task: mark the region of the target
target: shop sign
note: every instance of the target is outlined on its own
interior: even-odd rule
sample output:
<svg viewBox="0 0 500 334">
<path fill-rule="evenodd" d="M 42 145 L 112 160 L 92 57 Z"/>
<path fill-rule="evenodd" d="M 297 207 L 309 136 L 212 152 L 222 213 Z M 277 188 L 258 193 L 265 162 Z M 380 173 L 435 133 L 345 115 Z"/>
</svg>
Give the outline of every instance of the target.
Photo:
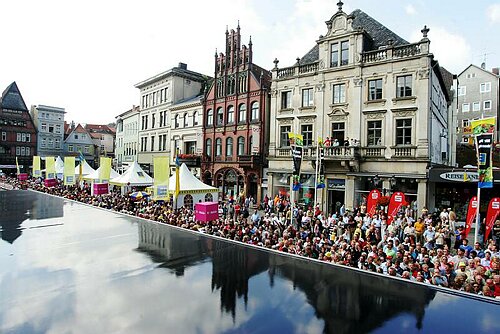
<svg viewBox="0 0 500 334">
<path fill-rule="evenodd" d="M 446 172 L 440 174 L 440 177 L 445 180 L 449 181 L 458 182 L 478 182 L 478 173 L 476 172 Z"/>
<path fill-rule="evenodd" d="M 328 179 L 327 182 L 327 186 L 329 190 L 345 190 L 345 179 Z"/>
</svg>

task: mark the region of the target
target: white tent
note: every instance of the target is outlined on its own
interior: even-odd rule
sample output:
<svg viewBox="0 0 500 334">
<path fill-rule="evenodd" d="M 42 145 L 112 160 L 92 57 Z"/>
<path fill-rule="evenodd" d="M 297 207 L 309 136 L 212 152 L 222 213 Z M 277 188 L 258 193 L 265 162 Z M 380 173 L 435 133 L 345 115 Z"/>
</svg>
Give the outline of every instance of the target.
<svg viewBox="0 0 500 334">
<path fill-rule="evenodd" d="M 84 179 L 87 180 L 98 180 L 99 178 L 100 166 L 99 168 L 90 174 L 84 176 Z M 116 178 L 120 176 L 121 175 L 114 170 L 112 168 L 110 174 L 110 179 L 112 179 Z"/>
<path fill-rule="evenodd" d="M 133 162 L 127 170 L 121 175 L 117 177 L 110 180 L 110 183 L 115 185 L 122 186 L 148 186 L 153 184 L 153 179 L 149 175 L 144 172 L 137 162 Z"/>
<path fill-rule="evenodd" d="M 179 182 L 180 186 L 178 199 L 177 200 L 177 208 L 186 205 L 194 207 L 195 203 L 208 201 L 211 202 L 218 202 L 218 188 L 207 185 L 194 176 L 187 166 L 183 163 L 180 168 L 179 173 Z M 174 194 L 176 187 L 176 176 L 174 173 L 169 180 L 169 193 Z"/>
<path fill-rule="evenodd" d="M 64 172 L 64 163 L 60 156 L 58 156 L 55 161 L 55 166 L 56 174 L 61 174 L 61 176 Z"/>
<path fill-rule="evenodd" d="M 82 175 L 85 176 L 90 174 L 94 172 L 95 170 L 85 161 L 87 160 L 83 160 L 82 171 Z M 80 170 L 79 172 L 79 167 L 78 165 L 75 169 L 75 175 L 77 179 L 79 176 Z M 82 163 L 81 161 L 80 163 Z"/>
</svg>

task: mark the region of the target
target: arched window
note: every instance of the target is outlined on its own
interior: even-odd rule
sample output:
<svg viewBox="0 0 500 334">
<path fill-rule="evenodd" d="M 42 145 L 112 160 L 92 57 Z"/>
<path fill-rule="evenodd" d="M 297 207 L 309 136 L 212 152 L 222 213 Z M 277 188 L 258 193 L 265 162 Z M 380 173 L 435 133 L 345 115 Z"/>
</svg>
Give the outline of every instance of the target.
<svg viewBox="0 0 500 334">
<path fill-rule="evenodd" d="M 212 156 L 212 141 L 209 137 L 207 140 L 206 138 L 205 151 L 207 155 L 208 156 Z"/>
<path fill-rule="evenodd" d="M 224 118 L 222 106 L 217 109 L 216 120 L 216 125 L 223 125 Z"/>
<path fill-rule="evenodd" d="M 213 195 L 211 193 L 207 193 L 205 196 L 205 202 L 213 202 Z"/>
<path fill-rule="evenodd" d="M 184 207 L 188 209 L 193 209 L 193 199 L 192 195 L 188 194 L 187 193 L 184 197 Z"/>
<path fill-rule="evenodd" d="M 179 126 L 179 115 L 177 115 L 179 114 L 175 115 L 174 120 L 174 128 L 178 128 Z"/>
<path fill-rule="evenodd" d="M 238 137 L 238 142 L 237 153 L 240 157 L 240 155 L 245 155 L 245 140 L 243 136 L 239 136 L 241 137 Z"/>
<path fill-rule="evenodd" d="M 230 124 L 234 123 L 234 108 L 231 104 L 228 108 L 227 115 L 227 123 Z"/>
<path fill-rule="evenodd" d="M 183 118 L 183 127 L 187 127 L 188 125 L 188 114 L 186 113 L 184 113 Z"/>
<path fill-rule="evenodd" d="M 193 116 L 193 126 L 197 126 L 199 124 L 198 121 L 198 112 L 196 111 L 194 111 Z"/>
<path fill-rule="evenodd" d="M 217 138 L 215 144 L 216 142 L 216 150 L 215 155 L 217 156 L 221 156 L 222 154 L 222 142 L 221 138 Z"/>
<path fill-rule="evenodd" d="M 228 137 L 226 140 L 226 156 L 228 156 L 229 157 L 233 155 L 233 139 L 232 137 Z"/>
<path fill-rule="evenodd" d="M 259 118 L 259 102 L 253 102 L 251 106 L 251 120 L 258 120 Z"/>
<path fill-rule="evenodd" d="M 246 120 L 246 104 L 240 104 L 239 106 L 238 119 L 238 123 L 244 123 Z"/>
<path fill-rule="evenodd" d="M 213 124 L 213 110 L 211 109 L 210 108 L 207 112 L 207 118 L 206 125 L 208 126 L 212 126 Z"/>
</svg>

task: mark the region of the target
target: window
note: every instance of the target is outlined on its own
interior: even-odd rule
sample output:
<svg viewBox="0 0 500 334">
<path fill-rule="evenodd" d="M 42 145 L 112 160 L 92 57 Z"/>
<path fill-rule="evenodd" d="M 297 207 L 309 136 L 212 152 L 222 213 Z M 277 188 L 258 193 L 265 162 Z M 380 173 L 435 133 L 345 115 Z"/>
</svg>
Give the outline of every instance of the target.
<svg viewBox="0 0 500 334">
<path fill-rule="evenodd" d="M 41 130 L 42 132 L 46 132 L 47 131 L 47 127 L 46 123 L 41 123 Z"/>
<path fill-rule="evenodd" d="M 470 110 L 470 104 L 468 103 L 463 103 L 462 106 L 462 112 L 469 112 Z"/>
<path fill-rule="evenodd" d="M 231 124 L 234 123 L 234 108 L 232 105 L 228 107 L 227 116 L 227 121 L 228 125 L 230 122 Z"/>
<path fill-rule="evenodd" d="M 246 120 L 246 104 L 240 104 L 239 107 L 238 118 L 238 122 L 241 123 L 245 122 Z"/>
<path fill-rule="evenodd" d="M 31 147 L 26 147 L 26 154 L 27 156 L 31 155 L 30 148 Z"/>
<path fill-rule="evenodd" d="M 54 147 L 54 143 L 53 138 L 48 138 L 48 148 L 52 148 Z"/>
<path fill-rule="evenodd" d="M 480 109 L 480 102 L 473 102 L 472 106 L 472 110 L 475 111 L 479 111 Z"/>
<path fill-rule="evenodd" d="M 348 64 L 349 50 L 349 42 L 347 41 L 342 41 L 341 44 L 341 58 L 340 63 L 342 67 L 342 65 L 346 65 Z"/>
<path fill-rule="evenodd" d="M 311 124 L 304 124 L 306 125 L 301 125 L 301 133 L 303 137 L 303 146 L 312 146 L 313 144 L 313 125 Z"/>
<path fill-rule="evenodd" d="M 369 100 L 377 100 L 382 99 L 382 79 L 378 79 L 374 80 L 369 80 Z"/>
<path fill-rule="evenodd" d="M 82 133 L 81 135 L 81 139 L 86 139 L 86 134 Z"/>
<path fill-rule="evenodd" d="M 462 121 L 462 125 L 463 127 L 467 127 L 470 126 L 470 121 L 467 119 L 463 119 Z"/>
<path fill-rule="evenodd" d="M 314 102 L 313 88 L 302 89 L 302 107 L 308 107 L 313 106 Z"/>
<path fill-rule="evenodd" d="M 68 151 L 70 152 L 74 152 L 74 148 L 73 145 L 68 145 Z"/>
<path fill-rule="evenodd" d="M 155 136 L 151 136 L 151 152 L 155 151 L 154 150 L 155 144 L 154 146 L 155 142 Z"/>
<path fill-rule="evenodd" d="M 230 157 L 231 156 L 233 155 L 233 138 L 229 137 L 226 140 L 226 156 Z"/>
<path fill-rule="evenodd" d="M 345 136 L 345 123 L 343 122 L 335 122 L 333 123 L 332 124 L 332 132 L 331 139 L 332 143 L 336 138 L 339 144 L 339 145 L 343 145 L 344 140 Z"/>
<path fill-rule="evenodd" d="M 223 113 L 224 115 L 222 107 L 217 108 L 216 125 L 223 125 L 224 120 Z"/>
<path fill-rule="evenodd" d="M 397 77 L 397 97 L 407 97 L 412 96 L 412 76 L 410 75 L 404 75 L 406 76 L 401 76 Z"/>
<path fill-rule="evenodd" d="M 206 141 L 205 146 L 206 155 L 210 157 L 211 155 L 212 157 L 212 141 L 209 137 Z"/>
<path fill-rule="evenodd" d="M 466 86 L 459 86 L 458 89 L 458 96 L 465 96 L 466 94 Z"/>
<path fill-rule="evenodd" d="M 208 126 L 212 126 L 213 124 L 213 110 L 211 109 L 210 108 L 207 112 L 207 120 L 206 125 Z"/>
<path fill-rule="evenodd" d="M 216 146 L 216 150 L 215 155 L 217 156 L 221 156 L 222 154 L 222 142 L 221 138 L 217 138 L 215 142 Z"/>
<path fill-rule="evenodd" d="M 26 135 L 26 142 L 31 142 L 31 136 L 28 132 Z"/>
<path fill-rule="evenodd" d="M 290 141 L 288 135 L 289 132 L 291 132 L 291 126 L 289 125 L 285 126 L 280 126 L 280 147 L 289 147 L 290 145 Z"/>
<path fill-rule="evenodd" d="M 177 113 L 174 117 L 174 128 L 179 128 L 179 116 Z"/>
<path fill-rule="evenodd" d="M 155 126 L 155 114 L 152 114 L 152 119 L 151 117 L 152 121 L 152 123 L 151 126 L 152 124 L 151 128 L 154 128 Z"/>
<path fill-rule="evenodd" d="M 16 155 L 19 156 L 20 154 L 20 147 L 16 147 Z"/>
<path fill-rule="evenodd" d="M 21 133 L 17 133 L 17 142 L 21 142 L 22 140 L 22 134 Z"/>
<path fill-rule="evenodd" d="M 55 148 L 60 149 L 61 147 L 61 143 L 60 139 L 56 138 L 58 139 L 55 139 Z"/>
<path fill-rule="evenodd" d="M 374 121 L 368 121 L 367 126 L 368 135 L 367 138 L 367 144 L 368 146 L 372 146 L 381 145 L 382 126 L 382 122 L 381 120 L 378 120 Z"/>
<path fill-rule="evenodd" d="M 249 144 L 248 144 L 249 146 L 250 154 L 252 154 L 253 144 L 253 136 L 250 136 L 249 138 L 249 142 L 248 140 Z"/>
<path fill-rule="evenodd" d="M 245 141 L 244 137 L 240 136 L 237 141 L 237 153 L 239 156 L 244 155 L 245 155 Z"/>
<path fill-rule="evenodd" d="M 48 127 L 48 132 L 50 133 L 54 133 L 54 126 L 53 124 L 49 124 Z"/>
<path fill-rule="evenodd" d="M 60 134 L 61 132 L 61 125 L 59 124 L 57 124 L 55 128 L 55 133 L 56 133 Z"/>
<path fill-rule="evenodd" d="M 487 100 L 489 101 L 483 101 L 483 109 L 486 110 L 490 110 L 491 108 L 491 100 Z"/>
<path fill-rule="evenodd" d="M 411 145 L 412 120 L 410 119 L 398 119 L 396 122 L 396 145 Z"/>
<path fill-rule="evenodd" d="M 339 62 L 339 56 L 338 43 L 333 43 L 332 45 L 331 43 L 331 48 L 330 67 L 338 67 Z"/>
<path fill-rule="evenodd" d="M 87 153 L 88 155 L 89 151 L 89 146 L 85 146 L 84 149 L 84 153 Z"/>
<path fill-rule="evenodd" d="M 292 93 L 291 91 L 281 92 L 281 109 L 288 109 L 292 108 Z"/>
<path fill-rule="evenodd" d="M 26 148 L 25 147 L 21 147 L 20 150 L 20 155 L 23 156 L 24 156 L 26 152 Z"/>
<path fill-rule="evenodd" d="M 2 140 L 2 141 L 6 141 L 7 139 L 7 133 L 6 132 L 2 132 L 1 136 Z"/>
<path fill-rule="evenodd" d="M 198 120 L 198 112 L 196 111 L 194 111 L 193 116 L 193 126 L 195 126 L 199 125 Z"/>
<path fill-rule="evenodd" d="M 259 118 L 259 102 L 253 102 L 251 105 L 251 121 L 258 120 Z"/>
<path fill-rule="evenodd" d="M 184 113 L 183 118 L 183 127 L 188 127 L 188 114 L 186 113 Z"/>
<path fill-rule="evenodd" d="M 345 87 L 347 85 L 343 84 L 335 84 L 337 85 L 333 85 L 333 104 L 345 103 L 346 102 Z"/>
<path fill-rule="evenodd" d="M 481 83 L 480 86 L 480 93 L 492 92 L 491 91 L 491 82 L 487 82 L 485 83 Z"/>
</svg>

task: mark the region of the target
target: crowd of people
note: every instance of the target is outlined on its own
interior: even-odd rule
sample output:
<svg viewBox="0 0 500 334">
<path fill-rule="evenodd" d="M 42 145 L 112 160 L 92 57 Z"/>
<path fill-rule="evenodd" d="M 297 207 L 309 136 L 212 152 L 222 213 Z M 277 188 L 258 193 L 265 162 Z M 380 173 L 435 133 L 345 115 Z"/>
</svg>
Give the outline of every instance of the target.
<svg viewBox="0 0 500 334">
<path fill-rule="evenodd" d="M 61 184 L 50 188 L 45 187 L 39 178 L 21 182 L 13 178 L 6 178 L 5 182 L 18 189 L 27 188 L 63 197 L 99 207 L 245 243 L 328 262 L 375 272 L 391 276 L 500 299 L 500 220 L 496 221 L 492 231 L 492 237 L 484 243 L 477 242 L 470 246 L 463 227 L 456 226 L 456 216 L 451 209 L 444 209 L 438 214 L 431 214 L 425 210 L 418 214 L 403 208 L 390 224 L 383 210 L 371 215 L 360 209 L 338 213 L 324 214 L 317 205 L 305 208 L 293 207 L 285 196 L 277 196 L 264 200 L 262 210 L 254 210 L 253 201 L 241 196 L 221 204 L 220 216 L 218 220 L 206 222 L 195 221 L 193 209 L 183 207 L 175 211 L 169 203 L 146 199 L 136 200 L 116 189 L 105 195 L 91 196 L 90 185 L 78 186 L 65 186 Z"/>
</svg>

